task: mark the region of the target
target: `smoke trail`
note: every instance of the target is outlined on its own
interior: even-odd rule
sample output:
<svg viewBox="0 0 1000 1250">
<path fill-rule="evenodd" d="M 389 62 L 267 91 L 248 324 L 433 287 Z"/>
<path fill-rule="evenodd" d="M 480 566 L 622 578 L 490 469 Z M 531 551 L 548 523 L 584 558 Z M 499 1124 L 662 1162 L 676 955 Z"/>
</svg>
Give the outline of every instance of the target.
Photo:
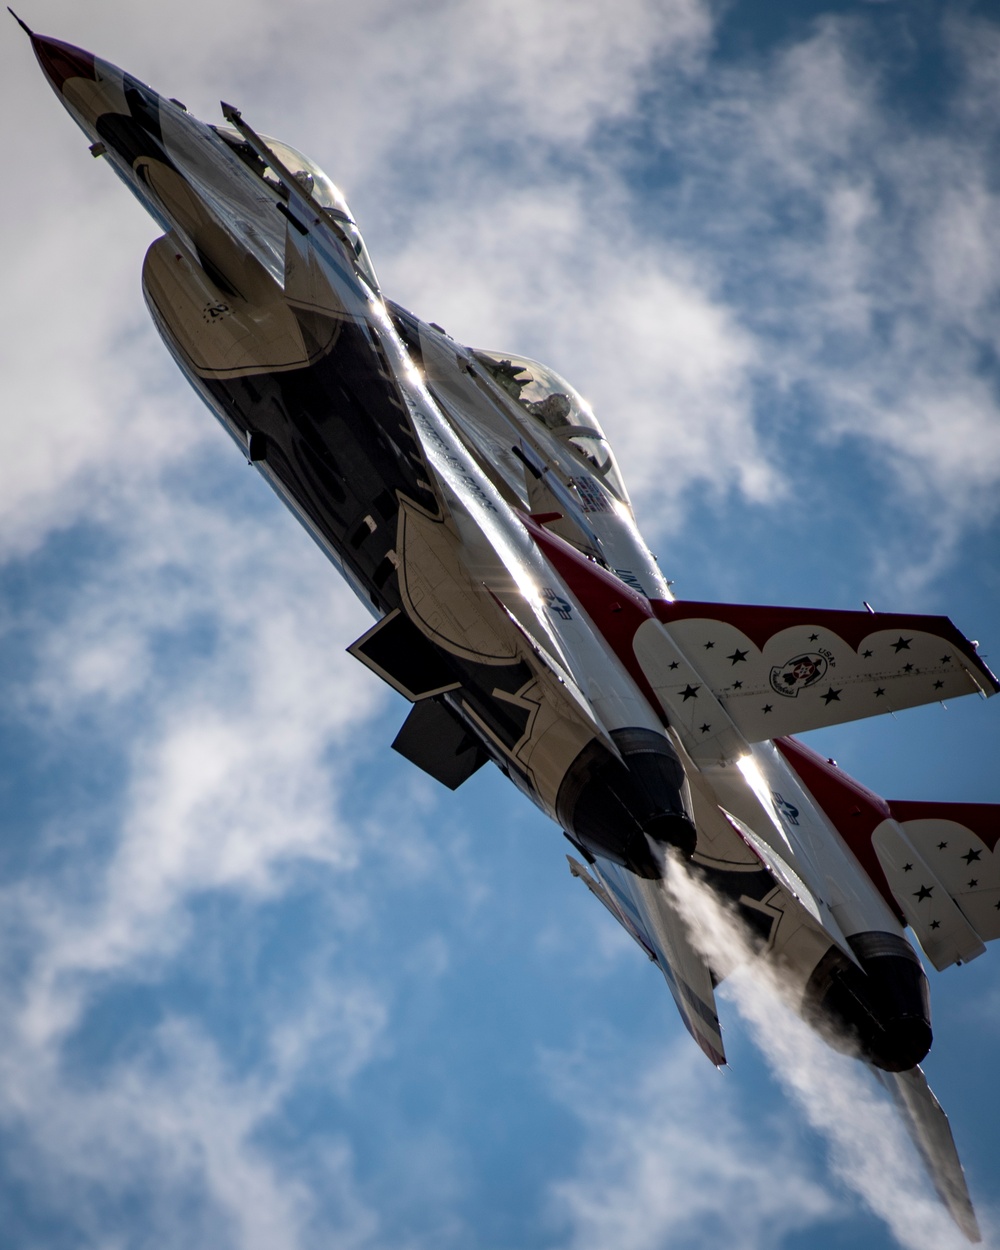
<svg viewBox="0 0 1000 1250">
<path fill-rule="evenodd" d="M 894 1109 L 855 1060 L 832 1051 L 789 1007 L 774 971 L 755 958 L 737 917 L 720 903 L 712 891 L 689 874 L 679 862 L 672 859 L 666 888 L 690 926 L 693 940 L 712 965 L 725 970 L 741 964 L 720 992 L 735 1004 L 774 1075 L 803 1110 L 810 1125 L 827 1140 L 832 1170 L 887 1224 L 893 1236 L 907 1250 L 966 1250 L 968 1245 L 934 1195 Z"/>
</svg>

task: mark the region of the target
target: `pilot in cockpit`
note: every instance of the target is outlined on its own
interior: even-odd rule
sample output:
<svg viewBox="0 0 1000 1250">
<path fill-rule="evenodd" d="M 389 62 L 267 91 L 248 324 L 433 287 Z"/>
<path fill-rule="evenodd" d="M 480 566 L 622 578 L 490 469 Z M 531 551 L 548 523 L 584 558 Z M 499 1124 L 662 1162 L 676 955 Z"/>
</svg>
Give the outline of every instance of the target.
<svg viewBox="0 0 1000 1250">
<path fill-rule="evenodd" d="M 571 425 L 572 405 L 568 395 L 561 392 L 555 392 L 538 401 L 526 402 L 525 405 L 532 415 L 541 420 L 548 429 L 555 430 Z"/>
</svg>

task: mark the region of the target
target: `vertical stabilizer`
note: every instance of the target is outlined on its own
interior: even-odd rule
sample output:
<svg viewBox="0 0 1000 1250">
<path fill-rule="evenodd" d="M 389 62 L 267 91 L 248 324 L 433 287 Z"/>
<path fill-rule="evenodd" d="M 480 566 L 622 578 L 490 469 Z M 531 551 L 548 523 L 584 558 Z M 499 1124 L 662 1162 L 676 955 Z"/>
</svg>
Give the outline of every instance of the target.
<svg viewBox="0 0 1000 1250">
<path fill-rule="evenodd" d="M 960 1229 L 971 1243 L 981 1242 L 981 1235 L 948 1119 L 928 1084 L 921 1067 L 917 1067 L 901 1073 L 889 1073 L 873 1069 L 880 1082 L 891 1094 L 940 1197 Z"/>
</svg>

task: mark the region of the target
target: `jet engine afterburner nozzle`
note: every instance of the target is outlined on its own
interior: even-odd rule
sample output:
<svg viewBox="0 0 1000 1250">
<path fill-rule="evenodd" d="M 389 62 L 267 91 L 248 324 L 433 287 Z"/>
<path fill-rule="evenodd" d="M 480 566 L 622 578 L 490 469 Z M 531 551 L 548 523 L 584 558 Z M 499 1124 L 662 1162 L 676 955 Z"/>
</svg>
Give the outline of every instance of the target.
<svg viewBox="0 0 1000 1250">
<path fill-rule="evenodd" d="M 557 797 L 557 811 L 562 824 L 585 849 L 622 865 L 641 876 L 654 879 L 663 876 L 665 850 L 672 847 L 688 858 L 694 853 L 697 837 L 684 767 L 666 736 L 644 728 L 626 728 L 610 732 L 623 760 L 617 759 L 597 740 L 584 749 L 567 772 Z"/>
<path fill-rule="evenodd" d="M 819 1027 L 833 1047 L 849 1053 L 857 1051 L 876 1067 L 889 1072 L 908 1071 L 921 1062 L 932 1046 L 928 983 L 924 971 L 912 947 L 903 937 L 885 932 L 871 932 L 852 935 L 848 940 L 861 965 L 860 969 L 832 946 L 809 978 L 804 1001 L 806 1018 Z"/>
</svg>

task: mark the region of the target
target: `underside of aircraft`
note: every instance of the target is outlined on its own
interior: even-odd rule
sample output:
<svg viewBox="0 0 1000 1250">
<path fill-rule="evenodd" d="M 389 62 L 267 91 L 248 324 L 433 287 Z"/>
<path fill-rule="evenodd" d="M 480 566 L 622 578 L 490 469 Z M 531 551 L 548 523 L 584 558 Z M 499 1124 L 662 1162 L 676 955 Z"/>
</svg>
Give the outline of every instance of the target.
<svg viewBox="0 0 1000 1250">
<path fill-rule="evenodd" d="M 927 976 L 906 930 L 937 970 L 974 959 L 1000 934 L 1000 805 L 885 801 L 791 735 L 966 694 L 993 695 L 1000 687 L 972 644 L 946 617 L 677 601 L 641 535 L 614 454 L 592 409 L 568 382 L 539 361 L 467 346 L 386 298 L 349 206 L 324 171 L 294 148 L 254 131 L 237 109 L 223 104 L 224 124 L 208 125 L 122 70 L 78 48 L 29 32 L 40 66 L 91 146 L 145 206 L 163 231 L 146 253 L 141 283 L 150 314 L 174 361 L 249 461 L 308 530 L 371 613 L 374 623 L 348 650 L 412 704 L 392 747 L 451 790 L 491 762 L 562 829 L 573 846 L 569 868 L 660 968 L 687 1029 L 713 1064 L 726 1063 L 714 989 L 733 969 L 708 953 L 671 890 L 678 873 L 694 878 L 741 923 L 751 958 L 769 965 L 789 1002 L 832 1043 L 866 1061 L 893 1096 L 945 1204 L 970 1241 L 979 1231 L 947 1120 L 919 1068 L 932 1040 Z"/>
</svg>

